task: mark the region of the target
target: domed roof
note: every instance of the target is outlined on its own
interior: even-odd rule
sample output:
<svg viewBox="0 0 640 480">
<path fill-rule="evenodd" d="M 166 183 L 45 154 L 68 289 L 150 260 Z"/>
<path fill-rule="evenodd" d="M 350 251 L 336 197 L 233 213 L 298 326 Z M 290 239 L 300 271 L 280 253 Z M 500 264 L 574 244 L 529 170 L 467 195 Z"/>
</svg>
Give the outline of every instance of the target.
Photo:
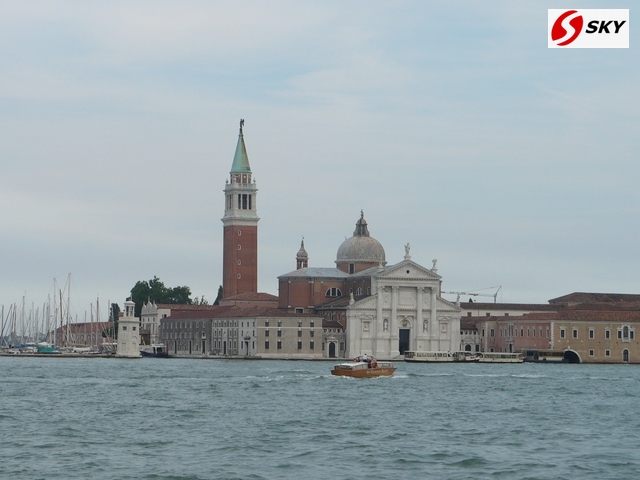
<svg viewBox="0 0 640 480">
<path fill-rule="evenodd" d="M 338 249 L 336 263 L 365 263 L 386 264 L 384 249 L 380 243 L 369 235 L 367 223 L 364 219 L 363 213 L 361 210 L 361 216 L 356 224 L 356 228 L 352 237 L 345 240 Z"/>
<path fill-rule="evenodd" d="M 308 258 L 308 254 L 305 249 L 304 246 L 304 239 L 302 239 L 301 244 L 301 246 L 296 256 L 297 259 L 306 259 Z"/>
</svg>

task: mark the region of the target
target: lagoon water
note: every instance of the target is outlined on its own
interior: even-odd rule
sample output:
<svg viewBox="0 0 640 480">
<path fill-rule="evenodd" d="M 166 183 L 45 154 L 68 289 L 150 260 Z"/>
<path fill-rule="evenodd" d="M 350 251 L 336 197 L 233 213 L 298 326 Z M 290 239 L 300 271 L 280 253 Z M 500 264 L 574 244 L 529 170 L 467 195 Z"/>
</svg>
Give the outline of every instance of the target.
<svg viewBox="0 0 640 480">
<path fill-rule="evenodd" d="M 640 367 L 621 365 L 491 365 L 469 364 L 425 365 L 399 363 L 393 378 L 359 379 L 330 376 L 331 362 L 150 359 L 133 360 L 0 357 L 0 478 L 57 479 L 351 479 L 432 478 L 469 479 L 636 478 L 640 473 L 640 398 Z"/>
</svg>

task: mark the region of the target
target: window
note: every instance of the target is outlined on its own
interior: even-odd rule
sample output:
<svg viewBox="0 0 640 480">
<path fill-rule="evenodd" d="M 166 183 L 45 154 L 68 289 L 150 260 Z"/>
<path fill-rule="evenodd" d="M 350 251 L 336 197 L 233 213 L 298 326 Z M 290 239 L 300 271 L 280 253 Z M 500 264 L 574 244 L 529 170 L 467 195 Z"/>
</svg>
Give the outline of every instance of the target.
<svg viewBox="0 0 640 480">
<path fill-rule="evenodd" d="M 310 337 L 314 337 L 314 330 L 310 330 Z"/>
<path fill-rule="evenodd" d="M 618 330 L 617 334 L 617 338 L 620 339 L 622 339 L 622 331 L 620 330 Z"/>
<path fill-rule="evenodd" d="M 356 295 L 360 296 L 363 293 L 362 288 L 358 287 L 356 291 Z"/>
<path fill-rule="evenodd" d="M 283 326 L 282 325 L 282 321 L 280 320 L 278 320 L 277 325 L 279 327 Z"/>
<path fill-rule="evenodd" d="M 298 327 L 301 328 L 302 326 L 302 322 L 300 319 L 298 322 Z"/>
<path fill-rule="evenodd" d="M 240 279 L 241 279 L 241 274 L 237 274 L 237 278 Z"/>
<path fill-rule="evenodd" d="M 241 230 L 238 230 L 237 233 L 238 236 L 241 236 Z"/>
<path fill-rule="evenodd" d="M 527 337 L 530 337 L 530 329 L 531 328 L 527 327 Z"/>
<path fill-rule="evenodd" d="M 491 316 L 490 312 L 486 312 L 486 317 L 490 317 Z"/>
<path fill-rule="evenodd" d="M 295 311 L 297 314 L 301 314 L 304 313 L 304 309 L 302 308 L 296 308 Z"/>
<path fill-rule="evenodd" d="M 352 263 L 350 263 L 349 266 L 349 273 L 352 274 L 355 272 L 355 265 Z"/>
<path fill-rule="evenodd" d="M 278 340 L 277 343 L 277 349 L 282 349 L 282 344 L 281 340 Z"/>
<path fill-rule="evenodd" d="M 237 261 L 237 265 L 241 265 L 241 261 L 239 258 Z"/>
<path fill-rule="evenodd" d="M 532 329 L 532 334 L 534 335 L 532 335 L 535 339 L 536 335 L 536 329 L 534 326 Z"/>
<path fill-rule="evenodd" d="M 314 348 L 314 342 L 312 339 L 310 342 L 310 349 L 313 350 Z"/>
<path fill-rule="evenodd" d="M 549 327 L 546 327 L 546 338 L 550 338 L 550 331 Z"/>
<path fill-rule="evenodd" d="M 589 350 L 589 356 L 594 356 L 594 350 L 590 349 L 592 350 Z"/>
<path fill-rule="evenodd" d="M 490 330 L 490 336 L 493 337 L 495 336 L 495 331 L 492 327 Z"/>
<path fill-rule="evenodd" d="M 467 312 L 467 317 L 471 317 L 472 316 L 472 312 Z"/>
<path fill-rule="evenodd" d="M 267 349 L 268 351 L 269 347 L 269 340 L 265 340 L 265 349 Z"/>
<path fill-rule="evenodd" d="M 265 337 L 269 337 L 269 331 L 267 328 L 265 331 Z"/>
<path fill-rule="evenodd" d="M 269 327 L 269 322 L 267 319 L 265 322 L 265 327 Z"/>
<path fill-rule="evenodd" d="M 298 341 L 298 342 L 297 346 L 298 350 L 302 349 L 302 341 Z"/>
<path fill-rule="evenodd" d="M 314 320 L 311 320 L 310 323 L 310 327 L 313 328 L 314 326 Z"/>
<path fill-rule="evenodd" d="M 127 326 L 124 326 L 123 324 L 122 330 L 125 331 L 127 330 Z"/>
<path fill-rule="evenodd" d="M 341 291 L 337 288 L 336 287 L 332 287 L 328 289 L 325 296 L 330 297 L 337 297 L 342 296 L 342 295 Z"/>
<path fill-rule="evenodd" d="M 590 328 L 589 331 L 589 339 L 594 339 L 595 335 L 595 332 L 593 328 Z"/>
<path fill-rule="evenodd" d="M 133 328 L 132 326 L 132 331 L 135 331 L 136 329 L 135 325 Z"/>
<path fill-rule="evenodd" d="M 560 328 L 560 338 L 566 338 L 566 332 L 565 328 Z"/>
<path fill-rule="evenodd" d="M 609 357 L 611 353 L 610 350 L 605 350 L 605 356 L 608 357 Z"/>
<path fill-rule="evenodd" d="M 241 250 L 241 246 L 239 243 L 237 249 L 240 250 Z"/>
<path fill-rule="evenodd" d="M 572 331 L 572 338 L 577 339 L 578 337 L 578 330 L 577 328 L 573 328 Z"/>
<path fill-rule="evenodd" d="M 611 333 L 609 329 L 605 329 L 605 339 L 610 339 L 611 337 Z"/>
<path fill-rule="evenodd" d="M 509 313 L 507 312 L 503 315 L 508 316 L 509 316 Z"/>
<path fill-rule="evenodd" d="M 298 337 L 302 337 L 302 330 L 298 330 Z"/>
<path fill-rule="evenodd" d="M 277 335 L 278 337 L 282 337 L 282 331 L 279 329 L 278 328 Z"/>
</svg>

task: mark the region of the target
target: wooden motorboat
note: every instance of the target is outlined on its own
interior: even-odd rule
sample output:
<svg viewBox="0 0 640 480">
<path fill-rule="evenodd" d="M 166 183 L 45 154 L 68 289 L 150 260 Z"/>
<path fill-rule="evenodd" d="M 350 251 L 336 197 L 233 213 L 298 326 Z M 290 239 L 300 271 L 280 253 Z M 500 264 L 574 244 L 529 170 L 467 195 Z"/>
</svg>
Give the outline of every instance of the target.
<svg viewBox="0 0 640 480">
<path fill-rule="evenodd" d="M 373 358 L 369 357 L 365 359 L 359 357 L 351 361 L 335 365 L 331 371 L 332 375 L 339 376 L 347 376 L 357 378 L 364 378 L 384 376 L 392 376 L 396 369 L 392 362 L 378 361 Z"/>
</svg>

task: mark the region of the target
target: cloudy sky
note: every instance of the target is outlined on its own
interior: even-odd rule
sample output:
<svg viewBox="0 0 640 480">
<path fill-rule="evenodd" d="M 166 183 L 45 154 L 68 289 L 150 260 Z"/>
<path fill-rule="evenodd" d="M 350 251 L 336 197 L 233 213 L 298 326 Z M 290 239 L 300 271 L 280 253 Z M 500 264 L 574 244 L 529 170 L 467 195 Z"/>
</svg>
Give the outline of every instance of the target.
<svg viewBox="0 0 640 480">
<path fill-rule="evenodd" d="M 547 9 L 564 7 L 556 2 L 449 1 L 431 2 L 86 1 L 0 2 L 0 304 L 42 305 L 53 292 L 54 278 L 63 287 L 70 272 L 74 311 L 80 318 L 95 299 L 122 303 L 135 282 L 158 276 L 169 286 L 185 285 L 212 301 L 221 282 L 223 190 L 235 150 L 239 118 L 245 118 L 245 140 L 258 189 L 260 290 L 277 294 L 277 276 L 295 269 L 295 256 L 303 235 L 312 266 L 332 267 L 339 244 L 351 235 L 362 208 L 372 235 L 384 245 L 389 264 L 402 260 L 405 243 L 410 243 L 413 260 L 428 267 L 436 257 L 445 291 L 471 291 L 502 285 L 499 302 L 541 302 L 574 291 L 640 293 L 640 165 L 640 58 L 631 32 L 631 49 L 547 49 Z M 579 8 L 603 8 L 607 2 L 581 1 Z M 620 6 L 635 12 L 638 0 Z"/>
</svg>

